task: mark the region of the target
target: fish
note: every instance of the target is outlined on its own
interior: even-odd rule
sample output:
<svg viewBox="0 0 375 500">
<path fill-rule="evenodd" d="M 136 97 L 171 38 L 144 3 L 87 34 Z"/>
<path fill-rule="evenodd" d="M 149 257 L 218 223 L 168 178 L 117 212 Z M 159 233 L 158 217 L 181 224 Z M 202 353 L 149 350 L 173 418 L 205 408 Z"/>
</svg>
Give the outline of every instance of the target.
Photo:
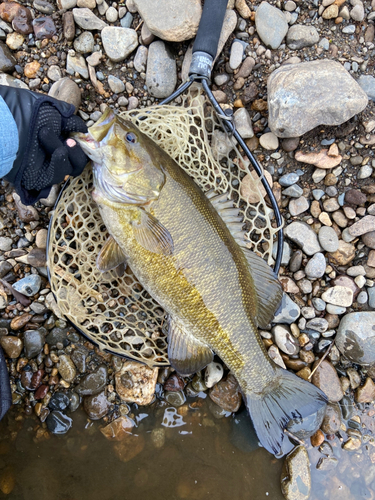
<svg viewBox="0 0 375 500">
<path fill-rule="evenodd" d="M 97 268 L 104 272 L 126 263 L 145 289 L 164 309 L 168 315 L 168 356 L 171 366 L 182 375 L 189 375 L 201 370 L 218 355 L 236 378 L 261 445 L 274 455 L 279 455 L 285 434 L 284 430 L 291 419 L 304 418 L 318 411 L 327 404 L 327 397 L 319 388 L 275 364 L 269 357 L 258 331 L 271 322 L 283 296 L 282 287 L 271 267 L 256 253 L 247 248 L 244 236 L 242 219 L 238 210 L 226 194 L 204 193 L 184 170 L 150 138 L 141 132 L 136 125 L 115 115 L 109 108 L 86 134 L 78 133 L 74 137 L 92 162 L 94 185 L 92 194 L 110 236 L 97 257 Z"/>
</svg>

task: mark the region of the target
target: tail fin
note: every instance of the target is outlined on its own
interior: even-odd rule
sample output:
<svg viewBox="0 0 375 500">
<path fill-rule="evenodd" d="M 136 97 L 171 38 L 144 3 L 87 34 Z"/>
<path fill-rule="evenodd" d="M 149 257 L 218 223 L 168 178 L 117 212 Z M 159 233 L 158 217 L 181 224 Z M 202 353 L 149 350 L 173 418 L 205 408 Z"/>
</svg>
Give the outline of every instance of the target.
<svg viewBox="0 0 375 500">
<path fill-rule="evenodd" d="M 322 391 L 312 384 L 298 377 L 292 373 L 280 368 L 274 381 L 266 387 L 262 397 L 255 398 L 252 394 L 244 394 L 246 405 L 250 414 L 258 438 L 263 447 L 273 454 L 279 454 L 284 437 L 284 430 L 290 419 L 299 418 L 304 418 L 315 413 L 323 406 L 327 404 L 327 397 Z"/>
</svg>

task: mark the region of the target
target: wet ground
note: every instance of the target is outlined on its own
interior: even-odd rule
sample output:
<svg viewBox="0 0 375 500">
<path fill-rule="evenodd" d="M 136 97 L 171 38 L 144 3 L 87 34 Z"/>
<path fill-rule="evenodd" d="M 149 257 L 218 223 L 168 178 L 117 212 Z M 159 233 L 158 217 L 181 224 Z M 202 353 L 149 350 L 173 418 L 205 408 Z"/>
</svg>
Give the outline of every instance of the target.
<svg viewBox="0 0 375 500">
<path fill-rule="evenodd" d="M 0 499 L 19 500 L 76 500 L 80 499 L 101 500 L 124 500 L 136 498 L 144 500 L 179 499 L 200 500 L 211 498 L 216 500 L 283 499 L 280 489 L 280 479 L 283 459 L 278 460 L 259 447 L 250 426 L 250 420 L 244 411 L 218 419 L 213 416 L 209 401 L 197 398 L 178 410 L 160 401 L 148 408 L 132 407 L 131 416 L 137 424 L 132 435 L 120 442 L 106 440 L 99 429 L 104 427 L 102 422 L 90 422 L 81 408 L 71 415 L 75 423 L 68 433 L 62 436 L 52 436 L 45 432 L 36 417 L 27 417 L 16 409 L 11 411 L 0 424 Z M 371 445 L 355 452 L 342 451 L 339 437 L 330 443 L 339 462 L 336 469 L 329 471 L 317 471 L 315 466 L 321 454 L 310 446 L 309 452 L 312 464 L 312 499 L 349 500 L 371 499 L 375 497 L 371 488 L 372 478 L 375 474 L 375 466 L 371 464 Z"/>
</svg>

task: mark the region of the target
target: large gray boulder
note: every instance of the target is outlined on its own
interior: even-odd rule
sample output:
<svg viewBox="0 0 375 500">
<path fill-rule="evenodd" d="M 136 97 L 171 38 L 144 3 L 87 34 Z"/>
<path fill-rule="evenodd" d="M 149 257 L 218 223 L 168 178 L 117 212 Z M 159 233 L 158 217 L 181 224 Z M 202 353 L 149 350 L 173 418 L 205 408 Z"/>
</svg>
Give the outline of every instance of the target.
<svg viewBox="0 0 375 500">
<path fill-rule="evenodd" d="M 366 94 L 348 72 L 340 63 L 330 60 L 318 60 L 296 64 L 290 64 L 282 66 L 273 72 L 268 79 L 268 94 L 269 126 L 273 133 L 279 137 L 285 138 L 292 137 L 298 137 L 320 125 L 340 125 L 365 108 L 368 102 L 368 98 Z"/>
</svg>

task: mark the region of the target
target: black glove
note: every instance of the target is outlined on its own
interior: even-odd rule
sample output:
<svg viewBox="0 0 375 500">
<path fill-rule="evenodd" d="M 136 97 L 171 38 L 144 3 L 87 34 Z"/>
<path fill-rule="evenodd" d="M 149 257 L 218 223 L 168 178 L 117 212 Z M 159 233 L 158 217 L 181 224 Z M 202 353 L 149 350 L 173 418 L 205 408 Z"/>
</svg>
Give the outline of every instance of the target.
<svg viewBox="0 0 375 500">
<path fill-rule="evenodd" d="M 22 201 L 26 205 L 32 205 L 41 198 L 47 197 L 52 185 L 61 182 L 66 175 L 76 176 L 81 174 L 85 166 L 89 160 L 77 143 L 72 148 L 66 143 L 71 132 L 87 132 L 87 127 L 83 120 L 74 115 L 75 106 L 50 97 L 23 89 L 0 85 L 0 95 L 6 103 L 12 114 L 18 128 L 19 140 L 19 149 L 12 169 L 4 178 L 13 184 Z"/>
<path fill-rule="evenodd" d="M 12 403 L 12 399 L 11 394 L 9 379 L 7 368 L 2 349 L 0 348 L 0 421 L 8 410 Z"/>
</svg>

